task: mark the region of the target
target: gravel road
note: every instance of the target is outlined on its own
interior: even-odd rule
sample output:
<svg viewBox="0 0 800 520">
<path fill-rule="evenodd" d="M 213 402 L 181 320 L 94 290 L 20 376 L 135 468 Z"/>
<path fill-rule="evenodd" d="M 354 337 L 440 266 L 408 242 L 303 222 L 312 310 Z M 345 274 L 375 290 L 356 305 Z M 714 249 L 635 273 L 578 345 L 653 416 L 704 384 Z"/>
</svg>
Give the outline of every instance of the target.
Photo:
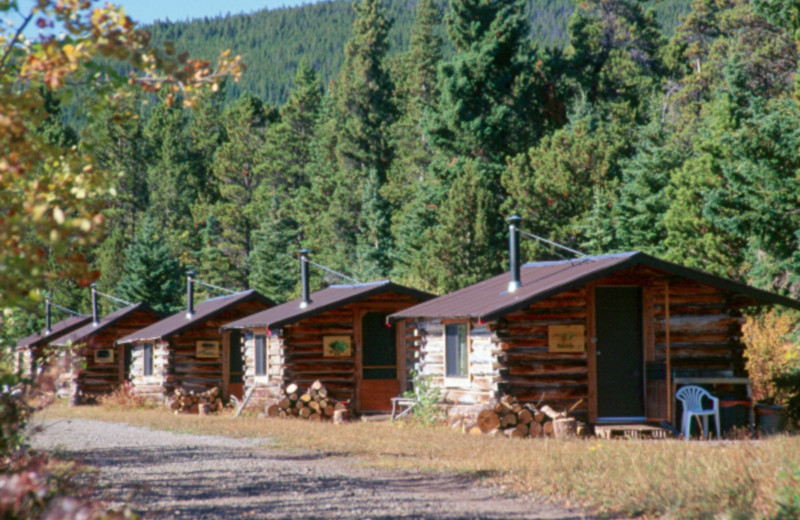
<svg viewBox="0 0 800 520">
<path fill-rule="evenodd" d="M 151 519 L 231 519 L 235 518 L 294 519 L 388 519 L 392 518 L 437 519 L 525 519 L 574 520 L 586 518 L 583 514 L 529 499 L 501 496 L 495 489 L 475 484 L 465 477 L 432 475 L 425 473 L 388 471 L 363 467 L 353 458 L 311 452 L 289 451 L 262 447 L 263 440 L 180 434 L 121 424 L 81 420 L 50 420 L 40 423 L 41 431 L 33 436 L 32 445 L 39 449 L 58 449 L 63 456 L 77 459 L 97 469 L 96 495 L 115 504 L 130 498 L 135 509 Z"/>
</svg>

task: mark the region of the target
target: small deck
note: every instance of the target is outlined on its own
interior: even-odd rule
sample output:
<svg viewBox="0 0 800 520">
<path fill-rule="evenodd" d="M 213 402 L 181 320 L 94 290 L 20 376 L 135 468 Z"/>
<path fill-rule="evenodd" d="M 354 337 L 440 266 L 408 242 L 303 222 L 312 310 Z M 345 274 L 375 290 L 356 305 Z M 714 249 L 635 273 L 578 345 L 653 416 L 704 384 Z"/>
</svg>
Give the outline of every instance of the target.
<svg viewBox="0 0 800 520">
<path fill-rule="evenodd" d="M 595 424 L 594 429 L 595 435 L 600 438 L 610 439 L 614 438 L 633 439 L 666 439 L 672 436 L 673 432 L 666 428 L 658 424 L 636 423 L 630 424 L 620 423 L 618 424 Z"/>
</svg>

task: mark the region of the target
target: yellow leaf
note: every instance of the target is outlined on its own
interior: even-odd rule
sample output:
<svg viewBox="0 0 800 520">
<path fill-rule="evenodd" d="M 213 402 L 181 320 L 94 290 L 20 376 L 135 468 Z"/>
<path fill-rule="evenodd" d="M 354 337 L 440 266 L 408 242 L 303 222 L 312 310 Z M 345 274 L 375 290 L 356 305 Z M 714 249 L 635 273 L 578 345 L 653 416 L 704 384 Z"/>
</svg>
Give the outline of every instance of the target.
<svg viewBox="0 0 800 520">
<path fill-rule="evenodd" d="M 57 224 L 62 225 L 64 225 L 63 224 L 65 220 L 65 216 L 63 210 L 59 207 L 55 207 L 53 210 L 53 216 Z"/>
</svg>

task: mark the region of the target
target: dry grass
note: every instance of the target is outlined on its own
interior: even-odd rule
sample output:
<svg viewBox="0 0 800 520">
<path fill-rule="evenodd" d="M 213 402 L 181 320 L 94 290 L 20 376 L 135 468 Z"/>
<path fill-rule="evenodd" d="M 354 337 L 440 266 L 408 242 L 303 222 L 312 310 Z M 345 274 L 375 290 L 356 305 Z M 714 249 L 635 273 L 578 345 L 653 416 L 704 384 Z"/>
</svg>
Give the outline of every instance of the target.
<svg viewBox="0 0 800 520">
<path fill-rule="evenodd" d="M 678 518 L 800 518 L 800 438 L 782 436 L 763 441 L 692 442 L 675 441 L 512 439 L 468 436 L 447 428 L 422 428 L 402 423 L 353 423 L 339 426 L 304 421 L 245 417 L 234 419 L 228 414 L 209 417 L 186 415 L 176 416 L 162 409 L 127 411 L 97 407 L 83 407 L 71 409 L 59 404 L 41 415 L 116 421 L 175 431 L 243 437 L 262 437 L 268 442 L 290 448 L 305 448 L 359 456 L 366 463 L 386 468 L 458 472 L 507 486 L 519 492 L 548 496 L 593 509 L 602 514 Z"/>
</svg>

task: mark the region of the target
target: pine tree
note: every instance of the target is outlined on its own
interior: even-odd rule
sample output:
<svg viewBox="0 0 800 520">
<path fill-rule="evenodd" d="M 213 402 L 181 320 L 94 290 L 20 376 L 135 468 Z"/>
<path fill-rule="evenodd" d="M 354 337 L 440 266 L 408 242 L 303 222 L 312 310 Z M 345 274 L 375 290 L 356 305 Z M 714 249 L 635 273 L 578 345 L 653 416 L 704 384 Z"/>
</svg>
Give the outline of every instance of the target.
<svg viewBox="0 0 800 520">
<path fill-rule="evenodd" d="M 162 234 L 158 232 L 159 226 L 154 218 L 146 217 L 139 227 L 136 238 L 126 252 L 123 268 L 124 273 L 116 286 L 115 293 L 121 298 L 136 302 L 147 302 L 156 310 L 168 313 L 179 307 L 184 285 L 183 271 L 175 257 L 171 254 Z"/>
<path fill-rule="evenodd" d="M 263 150 L 266 128 L 277 115 L 252 95 L 245 94 L 223 113 L 224 130 L 228 140 L 217 148 L 212 168 L 220 196 L 219 201 L 204 209 L 219 221 L 220 231 L 218 246 L 234 269 L 228 276 L 229 284 L 241 288 L 248 288 L 250 271 L 249 258 L 254 246 L 253 233 L 258 229 L 262 219 L 261 208 L 257 194 L 264 179 L 264 158 L 259 152 Z"/>
<path fill-rule="evenodd" d="M 314 175 L 303 222 L 308 245 L 319 253 L 319 257 L 336 269 L 352 271 L 353 267 L 363 266 L 362 275 L 369 276 L 375 271 L 381 276 L 387 275 L 391 254 L 391 238 L 385 225 L 378 232 L 384 235 L 377 240 L 358 240 L 362 233 L 370 234 L 371 223 L 365 222 L 363 205 L 365 190 L 380 198 L 392 157 L 388 129 L 395 117 L 396 110 L 392 101 L 393 86 L 385 65 L 388 43 L 387 35 L 390 26 L 381 0 L 360 0 L 354 6 L 356 14 L 352 37 L 345 49 L 345 60 L 331 94 L 331 102 L 327 112 L 329 118 L 320 128 L 313 167 Z M 378 189 L 374 192 L 369 186 L 371 172 L 375 172 Z M 358 258 L 375 260 L 375 268 L 359 263 Z M 373 207 L 382 207 L 384 203 L 378 200 Z"/>
<path fill-rule="evenodd" d="M 426 111 L 436 110 L 439 100 L 437 69 L 442 55 L 442 42 L 439 32 L 441 16 L 438 6 L 431 0 L 422 0 L 417 5 L 417 11 L 408 51 L 400 57 L 396 73 L 397 81 L 396 100 L 400 115 L 397 121 L 391 128 L 392 141 L 395 151 L 395 158 L 389 173 L 389 179 L 382 191 L 393 210 L 391 227 L 394 245 L 392 278 L 404 283 L 420 285 L 422 281 L 419 266 L 422 260 L 419 256 L 422 247 L 424 231 L 433 225 L 435 215 L 417 197 L 423 197 L 427 189 L 424 185 L 432 181 L 428 173 L 433 153 L 423 133 L 422 124 Z"/>
</svg>

